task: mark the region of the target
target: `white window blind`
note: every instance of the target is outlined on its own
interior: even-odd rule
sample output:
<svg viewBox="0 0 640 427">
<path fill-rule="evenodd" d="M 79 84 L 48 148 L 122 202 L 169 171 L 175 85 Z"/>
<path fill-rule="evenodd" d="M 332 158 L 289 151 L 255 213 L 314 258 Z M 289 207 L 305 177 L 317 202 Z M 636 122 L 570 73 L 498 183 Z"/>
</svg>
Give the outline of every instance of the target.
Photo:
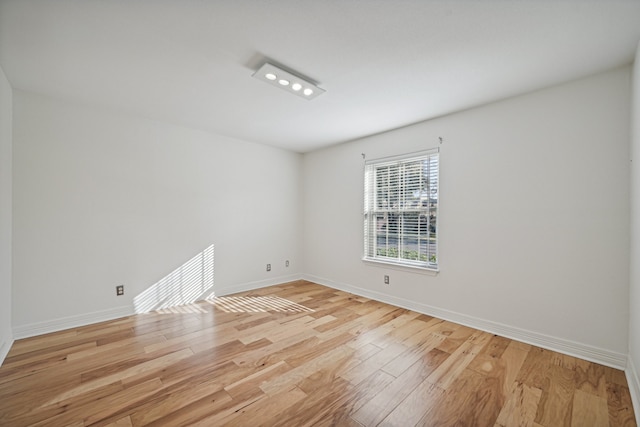
<svg viewBox="0 0 640 427">
<path fill-rule="evenodd" d="M 437 233 L 439 162 L 439 154 L 436 149 L 397 157 L 365 161 L 364 217 L 364 259 L 374 261 L 433 269 L 438 269 L 437 240 Z"/>
</svg>

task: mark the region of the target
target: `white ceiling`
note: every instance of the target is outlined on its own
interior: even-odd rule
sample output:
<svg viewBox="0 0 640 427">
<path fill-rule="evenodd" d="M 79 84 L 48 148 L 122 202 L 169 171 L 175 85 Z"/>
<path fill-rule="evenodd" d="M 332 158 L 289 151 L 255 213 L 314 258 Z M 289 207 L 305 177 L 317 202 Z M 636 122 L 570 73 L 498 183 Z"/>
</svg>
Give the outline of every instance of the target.
<svg viewBox="0 0 640 427">
<path fill-rule="evenodd" d="M 417 0 L 100 0 L 0 1 L 0 64 L 14 88 L 101 106 L 247 140 L 301 152 L 379 132 L 631 63 L 640 35 L 640 0 L 459 0 L 439 1 Z M 310 102 L 250 77 L 267 58 L 315 80 L 327 92 Z"/>
</svg>

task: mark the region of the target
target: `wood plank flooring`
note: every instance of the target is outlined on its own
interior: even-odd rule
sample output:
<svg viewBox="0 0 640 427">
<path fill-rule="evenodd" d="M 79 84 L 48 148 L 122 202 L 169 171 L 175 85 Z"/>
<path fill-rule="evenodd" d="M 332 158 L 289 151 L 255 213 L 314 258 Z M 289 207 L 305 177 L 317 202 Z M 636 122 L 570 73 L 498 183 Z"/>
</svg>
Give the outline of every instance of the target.
<svg viewBox="0 0 640 427">
<path fill-rule="evenodd" d="M 549 426 L 636 426 L 624 372 L 305 281 L 298 281 L 199 303 L 17 341 L 0 369 L 0 426 L 140 426 L 147 425 L 244 426 Z"/>
</svg>

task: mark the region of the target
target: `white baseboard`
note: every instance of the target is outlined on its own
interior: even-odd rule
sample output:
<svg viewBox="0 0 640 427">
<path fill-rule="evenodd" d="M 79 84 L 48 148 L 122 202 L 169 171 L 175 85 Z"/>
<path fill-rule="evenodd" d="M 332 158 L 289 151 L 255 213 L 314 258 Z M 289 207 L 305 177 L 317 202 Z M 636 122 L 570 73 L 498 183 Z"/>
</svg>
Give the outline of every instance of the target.
<svg viewBox="0 0 640 427">
<path fill-rule="evenodd" d="M 135 314 L 132 306 L 123 306 L 111 309 L 40 322 L 32 323 L 13 327 L 13 334 L 16 339 L 20 339 L 92 324 L 124 317 Z M 302 276 L 298 274 L 296 275 L 281 276 L 270 279 L 233 285 L 221 288 L 215 287 L 215 295 L 227 295 L 239 292 L 257 289 L 296 280 L 300 280 Z"/>
<path fill-rule="evenodd" d="M 133 311 L 131 306 L 123 306 L 111 309 L 56 319 L 48 321 L 36 322 L 24 325 L 14 326 L 13 331 L 14 339 L 21 339 L 44 334 L 87 325 L 115 319 L 132 315 Z"/>
<path fill-rule="evenodd" d="M 14 341 L 12 336 L 8 336 L 10 337 L 3 337 L 3 339 L 0 343 L 0 365 L 1 367 L 12 346 Z"/>
<path fill-rule="evenodd" d="M 303 279 L 344 291 L 432 316 L 505 337 L 604 365 L 618 369 L 624 370 L 627 364 L 627 355 L 548 335 L 474 317 L 386 294 L 350 285 L 311 275 L 303 275 Z"/>
<path fill-rule="evenodd" d="M 627 365 L 627 355 L 606 350 L 568 340 L 510 326 L 495 322 L 470 316 L 409 300 L 311 275 L 294 274 L 286 276 L 280 276 L 265 280 L 237 284 L 215 289 L 215 294 L 221 296 L 281 284 L 287 282 L 303 279 L 337 289 L 429 315 L 530 344 L 573 356 L 604 365 L 624 370 Z M 13 335 L 15 339 L 25 338 L 128 316 L 134 314 L 131 306 L 124 306 L 112 309 L 46 321 L 17 326 L 13 330 Z M 5 358 L 11 344 L 0 347 L 0 362 Z M 637 402 L 639 396 L 637 371 L 633 370 L 636 379 L 634 384 Z M 635 411 L 640 414 L 640 409 Z"/>
<path fill-rule="evenodd" d="M 636 421 L 637 425 L 640 425 L 640 377 L 631 357 L 629 357 L 628 360 L 627 367 L 625 371 L 626 377 L 630 392 L 633 404 Z"/>
</svg>

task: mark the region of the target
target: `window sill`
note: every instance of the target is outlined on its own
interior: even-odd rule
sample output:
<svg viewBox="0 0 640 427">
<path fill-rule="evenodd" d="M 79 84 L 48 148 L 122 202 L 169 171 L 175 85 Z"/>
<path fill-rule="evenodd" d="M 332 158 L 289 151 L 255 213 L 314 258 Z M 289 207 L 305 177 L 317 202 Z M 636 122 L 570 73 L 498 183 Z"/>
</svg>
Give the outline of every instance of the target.
<svg viewBox="0 0 640 427">
<path fill-rule="evenodd" d="M 424 274 L 436 276 L 439 272 L 439 268 L 416 266 L 408 264 L 403 264 L 397 263 L 387 262 L 380 260 L 376 260 L 368 258 L 362 258 L 362 260 L 365 264 L 369 264 L 373 266 L 383 267 L 396 270 L 405 271 L 412 272 L 410 273 Z"/>
</svg>

